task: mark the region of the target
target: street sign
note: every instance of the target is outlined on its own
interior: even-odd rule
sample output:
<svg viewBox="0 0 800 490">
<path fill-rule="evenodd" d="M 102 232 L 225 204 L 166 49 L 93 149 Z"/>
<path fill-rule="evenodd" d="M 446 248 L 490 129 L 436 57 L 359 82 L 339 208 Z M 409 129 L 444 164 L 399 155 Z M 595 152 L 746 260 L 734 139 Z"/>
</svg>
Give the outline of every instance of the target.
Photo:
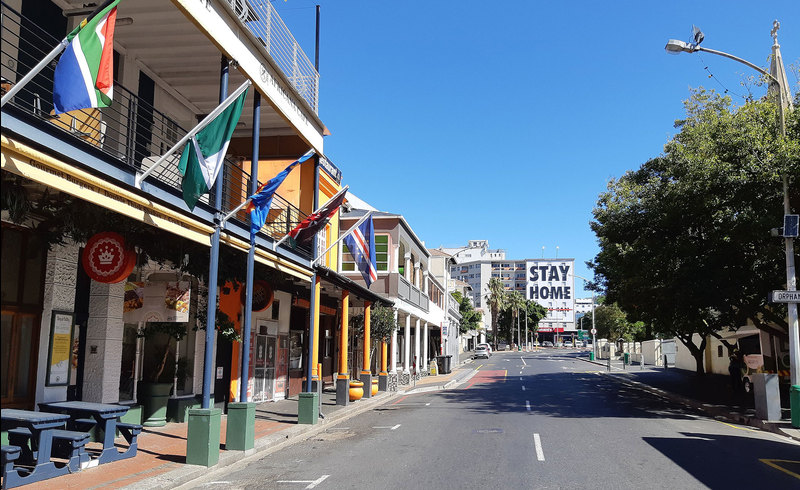
<svg viewBox="0 0 800 490">
<path fill-rule="evenodd" d="M 596 335 L 597 331 L 595 328 L 592 328 L 591 330 L 591 334 L 594 335 Z"/>
<path fill-rule="evenodd" d="M 800 291 L 773 291 L 771 294 L 771 301 L 778 303 L 800 303 Z"/>
</svg>

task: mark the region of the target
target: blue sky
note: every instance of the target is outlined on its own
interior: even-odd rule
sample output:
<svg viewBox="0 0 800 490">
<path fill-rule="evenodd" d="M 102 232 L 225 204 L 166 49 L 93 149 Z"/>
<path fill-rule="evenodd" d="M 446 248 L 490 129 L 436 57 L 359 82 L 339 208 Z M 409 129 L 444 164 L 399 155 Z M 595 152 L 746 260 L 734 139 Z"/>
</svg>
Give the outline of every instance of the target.
<svg viewBox="0 0 800 490">
<path fill-rule="evenodd" d="M 751 82 L 754 71 L 734 61 L 707 54 L 667 55 L 663 49 L 669 37 L 689 41 L 693 23 L 706 34 L 702 46 L 728 52 L 767 69 L 773 19 L 781 21 L 779 40 L 793 93 L 798 90 L 797 67 L 800 63 L 800 1 L 677 0 L 665 1 L 478 1 L 276 0 L 273 4 L 313 62 L 316 3 L 321 5 L 320 76 L 320 116 L 332 133 L 325 141 L 325 152 L 343 171 L 344 181 L 356 195 L 381 210 L 403 214 L 419 237 L 430 247 L 466 245 L 469 239 L 488 239 L 491 247 L 505 249 L 510 259 L 537 258 L 543 255 L 575 258 L 577 275 L 592 277 L 584 263 L 598 253 L 597 241 L 589 226 L 593 205 L 610 180 L 658 155 L 675 132 L 673 122 L 683 116 L 683 104 L 693 86 L 727 90 L 737 104 L 750 92 L 760 98 L 767 89 Z"/>
</svg>

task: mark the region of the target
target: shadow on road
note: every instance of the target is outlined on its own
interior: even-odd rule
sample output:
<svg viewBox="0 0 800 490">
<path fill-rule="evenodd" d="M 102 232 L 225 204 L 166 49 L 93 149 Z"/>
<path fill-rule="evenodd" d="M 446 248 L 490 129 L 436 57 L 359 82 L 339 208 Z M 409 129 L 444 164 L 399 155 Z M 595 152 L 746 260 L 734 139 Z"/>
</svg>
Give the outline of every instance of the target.
<svg viewBox="0 0 800 490">
<path fill-rule="evenodd" d="M 527 412 L 558 417 L 581 418 L 658 418 L 665 417 L 681 419 L 693 418 L 684 407 L 669 402 L 654 395 L 622 385 L 599 375 L 590 373 L 563 372 L 524 375 L 521 381 L 519 376 L 481 373 L 482 377 L 467 384 L 465 388 L 442 392 L 441 396 L 449 402 L 457 403 L 461 409 L 482 413 Z M 528 401 L 530 410 L 525 406 Z"/>
<path fill-rule="evenodd" d="M 696 433 L 680 433 L 685 437 L 679 438 L 667 438 L 645 437 L 644 440 L 709 488 L 800 488 L 800 447 L 795 443 L 749 437 Z"/>
</svg>

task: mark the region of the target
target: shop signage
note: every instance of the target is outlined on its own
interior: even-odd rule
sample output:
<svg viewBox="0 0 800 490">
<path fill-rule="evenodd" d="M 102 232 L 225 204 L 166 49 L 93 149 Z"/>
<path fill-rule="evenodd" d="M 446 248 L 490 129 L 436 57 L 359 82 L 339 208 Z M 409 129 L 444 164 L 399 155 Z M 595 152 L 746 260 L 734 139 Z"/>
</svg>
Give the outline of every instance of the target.
<svg viewBox="0 0 800 490">
<path fill-rule="evenodd" d="M 254 280 L 253 287 L 252 312 L 259 312 L 268 308 L 272 303 L 274 299 L 274 293 L 269 283 L 263 280 Z M 240 299 L 243 306 L 246 304 L 246 288 L 242 286 Z"/>
<path fill-rule="evenodd" d="M 64 386 L 69 384 L 70 372 L 70 360 L 72 352 L 72 340 L 74 313 L 53 311 L 51 319 L 50 344 L 46 386 Z"/>
<path fill-rule="evenodd" d="M 94 235 L 88 241 L 83 251 L 82 264 L 88 276 L 95 281 L 103 283 L 117 283 L 127 278 L 131 274 L 136 263 L 136 255 L 134 251 L 127 248 L 123 237 L 117 233 L 109 232 L 103 232 Z"/>
</svg>

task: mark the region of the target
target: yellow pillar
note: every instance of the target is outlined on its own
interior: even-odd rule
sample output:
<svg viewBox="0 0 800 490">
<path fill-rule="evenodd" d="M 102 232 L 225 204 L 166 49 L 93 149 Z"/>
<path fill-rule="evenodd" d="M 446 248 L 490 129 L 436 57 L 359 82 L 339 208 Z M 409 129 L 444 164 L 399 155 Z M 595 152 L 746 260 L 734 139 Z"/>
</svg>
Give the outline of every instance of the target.
<svg viewBox="0 0 800 490">
<path fill-rule="evenodd" d="M 313 320 L 314 328 L 314 334 L 309 340 L 312 344 L 312 357 L 311 361 L 312 371 L 312 380 L 318 380 L 321 374 L 318 370 L 318 364 L 319 344 L 318 340 L 320 332 L 319 333 L 320 305 L 321 283 L 321 279 L 318 275 L 314 286 L 315 290 L 314 299 L 314 316 Z"/>
<path fill-rule="evenodd" d="M 381 342 L 381 370 L 379 374 L 384 376 L 388 374 L 387 371 L 387 343 L 385 340 Z"/>
<path fill-rule="evenodd" d="M 337 379 L 349 379 L 348 368 L 348 342 L 349 302 L 349 291 L 343 289 L 342 296 L 341 332 L 339 339 L 339 365 L 338 369 L 339 373 Z"/>
<path fill-rule="evenodd" d="M 361 374 L 371 374 L 370 363 L 370 320 L 371 304 L 369 301 L 365 301 L 364 318 L 364 336 L 363 357 L 363 361 Z"/>
</svg>

